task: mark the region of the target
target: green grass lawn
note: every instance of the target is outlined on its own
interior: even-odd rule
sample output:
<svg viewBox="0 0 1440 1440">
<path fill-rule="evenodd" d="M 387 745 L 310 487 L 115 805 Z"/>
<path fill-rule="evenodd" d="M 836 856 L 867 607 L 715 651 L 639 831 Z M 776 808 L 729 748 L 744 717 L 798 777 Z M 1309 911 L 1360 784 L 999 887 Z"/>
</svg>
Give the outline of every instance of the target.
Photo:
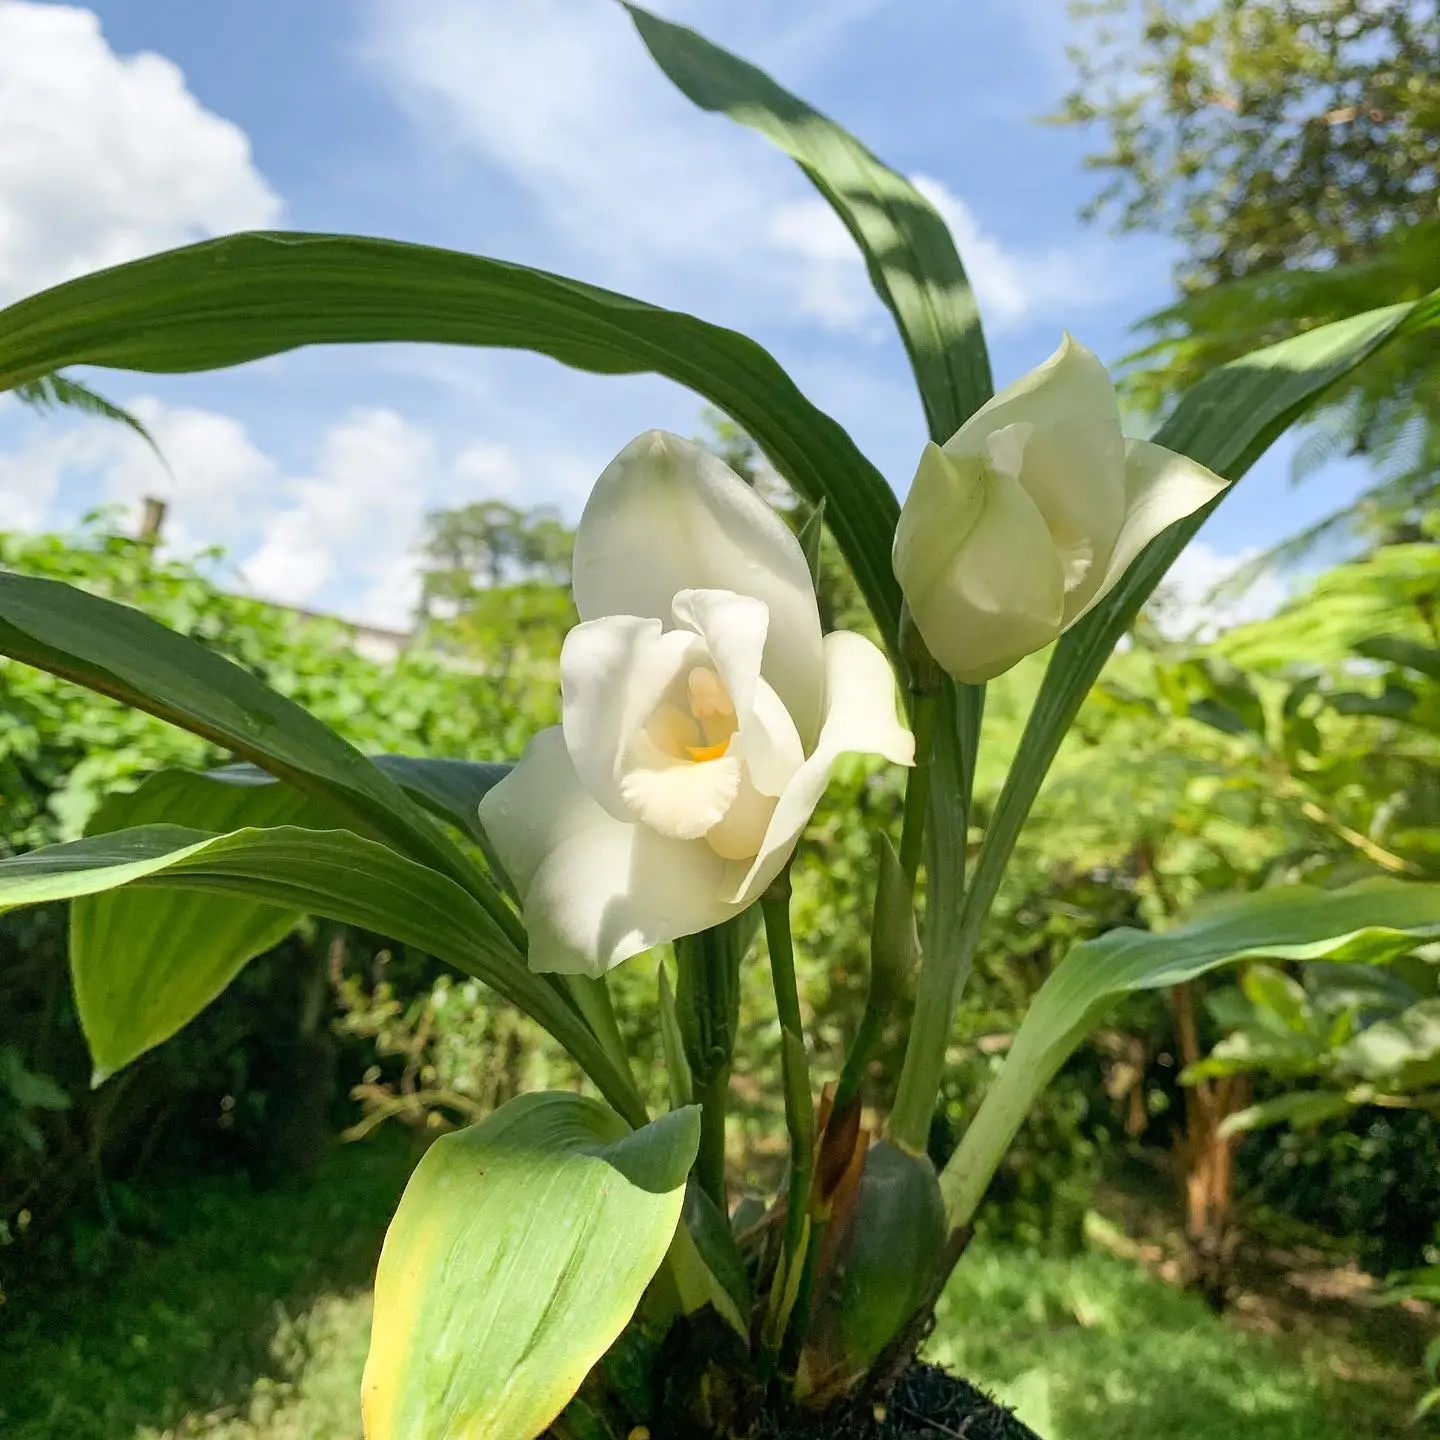
<svg viewBox="0 0 1440 1440">
<path fill-rule="evenodd" d="M 408 1158 L 398 1135 L 337 1151 L 313 1186 L 255 1194 L 238 1185 L 197 1186 L 175 1238 L 142 1251 L 102 1288 L 59 1295 L 39 1309 L 21 1295 L 0 1315 L 0 1435 L 7 1440 L 359 1440 L 358 1387 L 368 1335 L 368 1282 L 386 1219 L 403 1183 Z M 1417 1432 L 1402 1425 L 1412 1374 L 1338 1342 L 1290 1340 L 1242 1332 L 1128 1262 L 1099 1252 L 1058 1259 L 977 1245 L 967 1254 L 943 1305 L 929 1356 L 1002 1393 L 1049 1440 L 1413 1440 Z"/>
</svg>

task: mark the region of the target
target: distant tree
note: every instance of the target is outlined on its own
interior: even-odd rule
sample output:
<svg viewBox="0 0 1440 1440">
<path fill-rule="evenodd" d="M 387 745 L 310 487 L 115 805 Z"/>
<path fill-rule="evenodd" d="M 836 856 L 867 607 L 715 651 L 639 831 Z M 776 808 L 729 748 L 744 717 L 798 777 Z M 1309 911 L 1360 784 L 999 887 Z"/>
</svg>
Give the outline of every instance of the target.
<svg viewBox="0 0 1440 1440">
<path fill-rule="evenodd" d="M 1109 214 L 1120 228 L 1168 234 L 1183 247 L 1176 274 L 1182 300 L 1144 322 L 1154 339 L 1133 358 L 1141 367 L 1129 380 L 1133 399 L 1156 412 L 1208 368 L 1264 344 L 1361 311 L 1425 294 L 1440 280 L 1440 11 L 1434 0 L 1071 0 L 1081 37 L 1069 50 L 1077 80 L 1055 120 L 1100 127 L 1105 138 L 1087 162 L 1108 180 L 1084 212 L 1088 219 Z M 1409 536 L 1440 497 L 1440 332 L 1432 330 L 1395 347 L 1332 397 L 1297 457 L 1297 479 L 1336 454 L 1368 456 L 1377 479 L 1360 501 L 1289 541 L 1267 559 L 1297 559 L 1322 542 L 1359 535 L 1370 542 Z"/>
<path fill-rule="evenodd" d="M 481 500 L 456 508 L 434 511 L 426 517 L 421 549 L 424 578 L 420 606 L 424 616 L 452 615 L 473 606 L 481 592 L 523 582 L 541 582 L 558 587 L 568 586 L 574 535 L 550 506 L 524 510 L 500 500 Z"/>
</svg>

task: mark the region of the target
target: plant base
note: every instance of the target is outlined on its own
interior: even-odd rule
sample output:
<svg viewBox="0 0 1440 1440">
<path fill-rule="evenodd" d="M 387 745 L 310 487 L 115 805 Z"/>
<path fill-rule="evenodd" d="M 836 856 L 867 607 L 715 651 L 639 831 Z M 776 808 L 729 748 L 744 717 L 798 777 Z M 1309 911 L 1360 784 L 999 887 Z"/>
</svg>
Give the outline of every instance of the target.
<svg viewBox="0 0 1440 1440">
<path fill-rule="evenodd" d="M 817 1418 L 798 1411 L 784 1416 L 764 1415 L 752 1440 L 955 1440 L 1042 1440 L 1033 1431 L 971 1384 L 933 1365 L 915 1361 L 900 1378 L 883 1404 L 847 1413 L 841 1410 Z"/>
</svg>

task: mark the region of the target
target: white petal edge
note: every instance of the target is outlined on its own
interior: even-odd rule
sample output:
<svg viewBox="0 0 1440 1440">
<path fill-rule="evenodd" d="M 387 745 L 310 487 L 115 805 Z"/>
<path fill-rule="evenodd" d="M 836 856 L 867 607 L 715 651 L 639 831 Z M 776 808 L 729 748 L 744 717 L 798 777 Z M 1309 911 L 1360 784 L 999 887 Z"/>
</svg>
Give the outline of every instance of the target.
<svg viewBox="0 0 1440 1440">
<path fill-rule="evenodd" d="M 1126 440 L 1126 474 L 1127 514 L 1102 586 L 1075 619 L 1092 609 L 1117 583 L 1145 546 L 1171 525 L 1191 515 L 1222 493 L 1231 483 L 1190 458 L 1145 440 Z"/>
<path fill-rule="evenodd" d="M 785 866 L 828 784 L 833 762 L 848 752 L 875 754 L 901 766 L 914 763 L 914 737 L 900 719 L 894 675 L 884 654 L 864 636 L 840 630 L 824 637 L 827 685 L 825 719 L 815 751 L 797 771 L 779 799 L 759 851 L 752 863 L 730 862 L 722 898 L 740 907 L 756 901 Z"/>
<path fill-rule="evenodd" d="M 1026 441 L 1019 479 L 1045 520 L 1064 571 L 1065 617 L 1080 613 L 1103 582 L 1126 515 L 1125 442 L 1117 418 L 1064 420 L 1048 427 L 1033 426 Z"/>
<path fill-rule="evenodd" d="M 738 722 L 742 727 L 753 708 L 769 621 L 767 605 L 752 596 L 717 590 L 690 590 L 678 592 L 671 603 L 675 622 L 700 636 L 736 710 Z"/>
<path fill-rule="evenodd" d="M 704 841 L 671 841 L 643 827 L 617 821 L 589 796 L 576 774 L 558 726 L 537 734 L 514 771 L 484 796 L 480 808 L 482 824 L 521 895 L 530 939 L 529 963 L 532 970 L 598 975 L 651 946 L 716 925 L 736 913 L 736 908 L 718 899 L 726 864 Z"/>
<path fill-rule="evenodd" d="M 715 456 L 677 435 L 652 429 L 629 443 L 600 475 L 582 514 L 572 561 L 574 596 L 582 620 L 624 613 L 669 621 L 674 595 L 689 589 L 728 590 L 764 601 L 770 612 L 762 671 L 784 701 L 807 745 L 813 744 L 822 714 L 823 659 L 818 608 L 808 566 L 793 533 L 757 493 Z"/>
<path fill-rule="evenodd" d="M 943 445 L 948 454 L 975 455 L 983 454 L 985 437 L 996 429 L 1024 421 L 1044 428 L 1064 421 L 1108 419 L 1119 429 L 1120 419 L 1117 395 L 1108 373 L 1094 353 L 1064 332 L 1060 346 L 1049 358 L 994 395 Z"/>
<path fill-rule="evenodd" d="M 522 901 L 546 856 L 566 837 L 612 820 L 580 783 L 569 756 L 561 727 L 553 726 L 536 733 L 510 773 L 484 795 L 479 804 L 480 821 L 507 875 L 514 883 Z"/>
<path fill-rule="evenodd" d="M 930 445 L 921 466 L 944 471 L 948 479 L 932 481 L 931 494 L 947 483 L 956 513 L 977 507 L 963 541 L 954 545 L 935 519 L 918 511 L 902 548 L 897 530 L 896 573 L 920 634 L 937 662 L 955 678 L 974 684 L 993 677 L 1057 637 L 1064 611 L 1064 577 L 1060 559 L 1038 507 L 1016 479 L 978 459 L 953 457 Z"/>
<path fill-rule="evenodd" d="M 579 624 L 566 635 L 560 657 L 563 732 L 575 769 L 587 791 L 617 820 L 638 819 L 621 789 L 625 763 L 637 734 L 668 690 L 682 684 L 691 665 L 704 660 L 703 642 L 690 631 L 663 631 L 659 620 L 626 615 L 614 615 Z"/>
<path fill-rule="evenodd" d="M 772 797 L 778 797 L 805 759 L 804 752 L 796 726 L 775 691 L 763 679 L 756 690 L 750 714 L 743 723 L 732 745 L 732 751 L 744 760 L 751 780 L 759 793 Z"/>
</svg>

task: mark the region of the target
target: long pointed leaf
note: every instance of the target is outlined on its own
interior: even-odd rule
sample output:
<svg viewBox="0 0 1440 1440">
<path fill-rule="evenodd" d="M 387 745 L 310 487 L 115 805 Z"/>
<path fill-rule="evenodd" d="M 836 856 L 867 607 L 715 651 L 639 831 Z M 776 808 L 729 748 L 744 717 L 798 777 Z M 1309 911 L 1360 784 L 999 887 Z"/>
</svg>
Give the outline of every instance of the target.
<svg viewBox="0 0 1440 1440">
<path fill-rule="evenodd" d="M 696 105 L 756 129 L 796 162 L 846 227 L 862 253 L 875 291 L 892 314 L 908 354 L 932 440 L 945 441 L 992 395 L 991 373 L 977 305 L 949 228 L 924 195 L 841 126 L 777 84 L 768 74 L 711 42 L 692 29 L 662 19 L 633 4 L 625 4 L 644 43 L 666 76 Z"/>
<path fill-rule="evenodd" d="M 253 232 L 203 242 L 81 277 L 0 310 L 0 391 L 76 363 L 171 374 L 219 368 L 312 344 L 387 341 L 432 342 L 532 350 L 582 370 L 606 374 L 654 372 L 684 384 L 736 419 L 808 501 L 828 500 L 827 519 L 888 641 L 896 637 L 900 602 L 888 555 L 899 506 L 884 480 L 837 423 L 809 402 L 770 355 L 749 338 L 692 317 L 538 270 L 452 251 L 365 237 Z"/>
<path fill-rule="evenodd" d="M 412 856 L 445 871 L 478 894 L 502 925 L 510 922 L 506 903 L 435 822 L 390 778 L 318 719 L 232 662 L 129 607 L 54 581 L 0 573 L 0 653 L 73 681 L 152 714 L 225 747 L 339 811 L 365 833 L 388 840 Z"/>
<path fill-rule="evenodd" d="M 620 1073 L 574 1008 L 544 978 L 532 973 L 506 933 L 471 893 L 443 874 L 380 844 L 346 831 L 320 831 L 287 826 L 213 834 L 172 825 L 153 825 L 85 838 L 0 861 L 0 912 L 50 901 L 97 895 L 125 885 L 192 888 L 220 895 L 239 895 L 369 929 L 431 954 L 484 981 L 547 1028 L 629 1120 L 644 1123 L 630 1081 Z M 77 990 L 78 1010 L 99 1072 L 110 1072 L 185 1023 L 224 986 L 213 976 L 180 995 L 172 975 L 149 976 L 141 958 L 123 974 L 118 967 L 87 975 Z"/>
<path fill-rule="evenodd" d="M 1166 933 L 1154 934 L 1121 927 L 1075 947 L 1056 968 L 1035 997 L 1009 1049 L 1006 1060 L 941 1178 L 951 1229 L 969 1222 L 1013 1137 L 1038 1096 L 1074 1049 L 1124 994 L 1185 983 L 1210 970 L 1247 959 L 1380 963 L 1406 953 L 1419 942 L 1440 935 L 1440 885 L 1375 879 L 1330 892 L 1305 886 L 1279 887 L 1242 896 Z"/>
<path fill-rule="evenodd" d="M 70 965 L 84 1025 L 99 1069 L 113 1072 L 172 1035 L 217 996 L 249 961 L 279 943 L 300 922 L 303 912 L 243 897 L 192 890 L 128 886 L 75 899 L 70 908 Z M 108 796 L 93 817 L 86 833 L 99 836 L 138 826 L 184 822 L 208 834 L 285 825 L 344 826 L 342 812 L 255 769 L 246 776 L 167 770 L 148 777 L 136 791 Z"/>
<path fill-rule="evenodd" d="M 430 813 L 450 824 L 478 843 L 486 843 L 478 816 L 479 801 L 514 768 L 511 763 L 474 761 L 437 757 L 416 757 L 381 753 L 367 757 Z M 275 779 L 257 766 L 237 764 L 206 772 L 205 778 L 255 784 L 273 783 Z"/>
</svg>

